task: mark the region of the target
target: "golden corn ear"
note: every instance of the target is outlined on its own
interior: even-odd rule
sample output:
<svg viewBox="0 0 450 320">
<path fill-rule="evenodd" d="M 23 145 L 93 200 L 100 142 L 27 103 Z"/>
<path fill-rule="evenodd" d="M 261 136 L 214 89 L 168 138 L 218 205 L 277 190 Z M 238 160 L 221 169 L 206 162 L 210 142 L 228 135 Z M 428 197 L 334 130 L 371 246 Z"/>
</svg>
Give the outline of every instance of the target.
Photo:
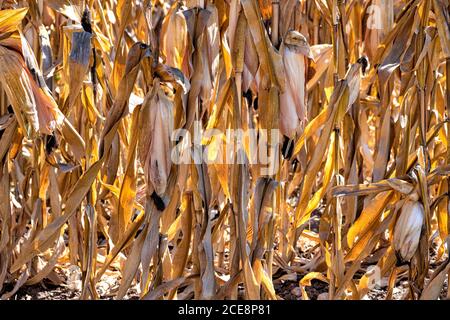
<svg viewBox="0 0 450 320">
<path fill-rule="evenodd" d="M 424 221 L 424 206 L 418 201 L 414 201 L 408 200 L 403 207 L 394 229 L 394 235 L 393 246 L 397 256 L 402 262 L 406 262 L 410 261 L 417 249 L 419 242 Z"/>
<path fill-rule="evenodd" d="M 0 28 L 0 84 L 2 85 L 15 113 L 20 126 L 25 127 L 24 121 L 22 115 L 23 114 L 34 132 L 50 134 L 62 120 L 62 116 L 59 111 L 58 107 L 52 96 L 50 95 L 37 65 L 36 59 L 32 50 L 20 31 L 18 26 L 27 12 L 27 9 L 19 9 L 15 10 L 3 10 L 1 17 L 2 25 Z"/>
<path fill-rule="evenodd" d="M 301 33 L 292 30 L 288 32 L 285 39 L 281 50 L 287 81 L 285 90 L 280 96 L 280 132 L 291 139 L 299 129 L 303 127 L 306 121 L 307 114 L 305 97 L 306 85 L 305 79 L 306 75 L 305 67 L 306 57 L 311 57 L 311 53 L 309 45 L 306 39 Z"/>
<path fill-rule="evenodd" d="M 146 178 L 158 195 L 163 195 L 166 189 L 168 176 L 169 176 L 171 165 L 170 153 L 171 147 L 171 136 L 173 129 L 173 103 L 166 95 L 160 85 L 158 80 L 155 80 L 153 89 L 148 97 L 144 102 L 140 117 L 140 125 L 141 133 L 139 145 L 140 145 L 140 151 L 141 161 L 144 167 Z"/>
</svg>

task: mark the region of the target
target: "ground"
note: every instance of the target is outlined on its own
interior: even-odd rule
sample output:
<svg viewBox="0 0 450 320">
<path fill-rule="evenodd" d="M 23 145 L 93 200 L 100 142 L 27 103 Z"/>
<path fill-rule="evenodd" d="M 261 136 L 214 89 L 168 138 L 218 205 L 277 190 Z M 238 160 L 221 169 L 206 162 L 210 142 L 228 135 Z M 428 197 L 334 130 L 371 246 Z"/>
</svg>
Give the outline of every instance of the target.
<svg viewBox="0 0 450 320">
<path fill-rule="evenodd" d="M 39 284 L 30 286 L 24 286 L 17 291 L 11 298 L 13 300 L 67 300 L 79 299 L 80 295 L 80 291 L 63 285 L 56 286 L 45 280 Z M 286 280 L 275 281 L 275 288 L 277 295 L 286 300 L 302 300 L 299 284 L 300 280 L 305 274 L 297 274 L 297 280 L 290 279 Z M 318 280 L 312 280 L 312 286 L 304 288 L 311 300 L 323 299 L 327 299 L 328 284 Z M 113 299 L 119 284 L 118 279 L 107 279 L 107 281 L 103 281 L 97 286 L 97 290 L 100 295 L 100 299 Z M 385 285 L 371 290 L 364 299 L 369 300 L 383 300 L 386 296 L 387 288 Z M 398 300 L 408 291 L 407 281 L 399 281 L 399 282 L 393 293 L 393 299 Z M 124 299 L 138 299 L 139 295 L 133 287 Z M 447 280 L 439 298 L 446 299 L 447 291 Z M 6 284 L 3 290 L 5 292 L 13 290 L 13 284 Z"/>
</svg>

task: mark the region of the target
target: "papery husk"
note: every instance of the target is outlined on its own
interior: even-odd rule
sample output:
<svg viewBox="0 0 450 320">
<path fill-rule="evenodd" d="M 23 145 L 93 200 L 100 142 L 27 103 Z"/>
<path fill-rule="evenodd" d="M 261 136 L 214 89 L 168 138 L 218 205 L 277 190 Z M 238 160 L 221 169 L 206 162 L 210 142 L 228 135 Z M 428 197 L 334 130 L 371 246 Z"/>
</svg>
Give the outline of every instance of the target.
<svg viewBox="0 0 450 320">
<path fill-rule="evenodd" d="M 422 229 L 424 222 L 424 208 L 421 202 L 409 200 L 403 206 L 399 217 L 396 223 L 394 231 L 393 246 L 397 257 L 403 262 L 407 262 L 411 260 L 418 247 Z"/>
<path fill-rule="evenodd" d="M 27 132 L 22 114 L 30 125 L 33 133 L 40 133 L 51 134 L 58 124 L 63 121 L 63 117 L 60 113 L 57 105 L 53 98 L 49 92 L 38 66 L 36 59 L 28 43 L 19 30 L 18 26 L 20 22 L 24 17 L 27 11 L 23 9 L 7 10 L 0 11 L 0 19 L 2 23 L 0 30 L 0 81 L 10 101 L 19 123 L 23 130 Z"/>
<path fill-rule="evenodd" d="M 280 94 L 280 131 L 287 137 L 291 138 L 297 133 L 301 134 L 307 121 L 306 94 L 306 56 L 312 57 L 307 43 L 301 43 L 298 47 L 285 42 L 280 50 L 281 50 L 286 77 L 286 83 L 284 92 Z M 302 35 L 295 31 L 290 31 L 291 34 Z"/>
<path fill-rule="evenodd" d="M 145 99 L 142 108 L 139 121 L 140 121 L 139 154 L 140 160 L 144 167 L 145 175 L 147 182 L 153 187 L 155 192 L 161 196 L 165 193 L 171 166 L 171 136 L 173 129 L 173 103 L 166 95 L 159 83 L 159 79 L 155 79 L 152 90 Z"/>
</svg>

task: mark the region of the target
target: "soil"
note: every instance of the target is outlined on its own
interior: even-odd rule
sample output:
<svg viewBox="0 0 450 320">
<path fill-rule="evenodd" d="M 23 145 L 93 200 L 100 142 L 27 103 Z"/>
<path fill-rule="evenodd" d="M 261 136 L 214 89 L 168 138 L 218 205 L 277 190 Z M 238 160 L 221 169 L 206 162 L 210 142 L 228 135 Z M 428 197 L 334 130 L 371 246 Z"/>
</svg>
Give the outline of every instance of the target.
<svg viewBox="0 0 450 320">
<path fill-rule="evenodd" d="M 64 286 L 56 286 L 44 283 L 23 287 L 15 294 L 11 298 L 11 300 L 76 300 L 80 298 L 80 291 L 70 289 Z M 275 285 L 276 292 L 283 300 L 302 300 L 300 288 L 298 286 L 298 281 L 283 281 L 283 283 Z M 328 284 L 317 280 L 312 280 L 312 286 L 305 288 L 306 292 L 311 300 L 321 299 L 320 294 L 325 300 L 328 292 Z M 365 300 L 384 300 L 386 296 L 387 287 L 372 289 L 365 298 Z M 407 292 L 408 288 L 404 284 L 394 288 L 393 299 L 396 300 L 402 299 L 403 295 Z M 140 299 L 136 291 L 131 290 L 125 298 L 131 300 Z M 446 300 L 447 284 L 446 282 L 441 294 L 441 299 Z M 114 297 L 108 295 L 101 295 L 99 299 L 106 300 L 110 300 Z M 5 289 L 9 291 L 12 290 L 12 286 L 7 285 Z"/>
<path fill-rule="evenodd" d="M 45 281 L 42 283 L 30 286 L 25 286 L 19 289 L 11 298 L 11 300 L 76 300 L 80 298 L 80 291 L 71 289 L 66 286 L 56 286 Z M 278 296 L 285 300 L 302 300 L 302 294 L 297 282 L 302 278 L 298 275 L 298 281 L 286 280 L 276 284 L 275 289 Z M 312 280 L 311 286 L 305 288 L 306 293 L 311 300 L 323 299 L 327 299 L 328 288 L 328 284 L 318 280 Z M 386 297 L 387 287 L 378 287 L 371 290 L 364 299 L 367 300 L 384 300 Z M 407 293 L 408 288 L 405 282 L 394 288 L 393 299 L 397 300 L 401 299 Z M 136 290 L 130 289 L 125 299 L 130 299 L 132 300 L 139 299 L 139 295 Z M 113 293 L 105 293 L 98 298 L 106 300 L 113 300 Z M 448 285 L 446 281 L 440 297 L 444 301 L 446 298 Z M 4 292 L 12 291 L 13 286 L 8 284 L 4 288 Z"/>
<path fill-rule="evenodd" d="M 59 268 L 58 277 L 64 279 L 63 283 L 71 283 L 71 285 L 56 285 L 46 279 L 38 284 L 29 286 L 23 286 L 9 299 L 14 300 L 76 300 L 81 298 L 81 283 L 79 270 L 75 273 L 72 266 L 67 268 Z M 308 272 L 287 273 L 281 269 L 274 274 L 274 286 L 276 294 L 282 299 L 287 300 L 302 300 L 303 296 L 301 288 L 299 286 L 299 282 Z M 117 270 L 105 274 L 97 284 L 96 289 L 99 299 L 106 300 L 114 299 L 119 287 L 120 281 L 120 272 Z M 329 288 L 327 283 L 313 279 L 310 286 L 303 287 L 309 299 L 314 300 L 323 300 L 328 299 L 328 292 Z M 382 283 L 371 290 L 361 299 L 368 300 L 385 300 L 387 293 L 387 279 L 383 279 Z M 405 275 L 398 279 L 396 287 L 394 288 L 392 298 L 396 300 L 404 299 L 409 290 L 409 286 Z M 299 251 L 300 260 L 309 261 L 313 258 L 310 249 L 314 249 L 313 243 L 302 239 L 299 243 L 300 253 Z M 435 248 L 430 248 L 430 269 L 429 276 L 438 267 L 440 263 L 436 263 L 436 252 Z M 129 300 L 139 299 L 139 293 L 136 287 L 131 287 L 124 299 Z M 14 283 L 6 283 L 0 292 L 0 296 L 7 292 L 11 292 L 14 288 Z M 439 298 L 443 300 L 447 299 L 448 283 L 446 279 Z M 364 274 L 363 269 L 355 274 L 356 279 L 360 277 Z M 318 229 L 318 225 L 313 224 L 310 229 Z M 78 278 L 70 278 L 78 271 Z M 365 269 L 369 266 L 364 263 L 362 267 Z"/>
<path fill-rule="evenodd" d="M 79 290 L 68 288 L 70 287 L 59 285 L 59 286 L 48 283 L 44 280 L 45 281 L 35 285 L 29 286 L 24 286 L 17 291 L 9 300 L 76 300 L 80 299 L 81 293 Z M 132 288 L 129 291 L 127 295 L 124 299 L 129 300 L 135 300 L 140 298 L 136 290 Z M 99 296 L 99 299 L 104 300 L 112 300 L 114 295 L 109 292 Z M 6 285 L 3 291 L 7 292 L 13 289 L 13 285 Z"/>
</svg>

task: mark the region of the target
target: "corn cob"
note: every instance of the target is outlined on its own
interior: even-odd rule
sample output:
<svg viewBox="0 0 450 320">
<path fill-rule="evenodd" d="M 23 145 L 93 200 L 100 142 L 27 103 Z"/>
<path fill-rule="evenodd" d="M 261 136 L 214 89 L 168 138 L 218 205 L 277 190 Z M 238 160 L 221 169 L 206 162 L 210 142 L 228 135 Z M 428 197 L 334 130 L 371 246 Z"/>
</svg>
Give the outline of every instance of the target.
<svg viewBox="0 0 450 320">
<path fill-rule="evenodd" d="M 395 224 L 393 246 L 398 259 L 402 262 L 409 262 L 416 251 L 418 246 L 424 221 L 424 206 L 418 201 L 408 200 L 401 210 L 400 216 Z"/>
<path fill-rule="evenodd" d="M 281 49 L 287 82 L 285 90 L 280 97 L 280 131 L 287 137 L 291 138 L 302 129 L 306 122 L 307 114 L 305 96 L 306 85 L 305 62 L 306 57 L 312 58 L 312 56 L 309 45 L 305 37 L 299 32 L 291 30 L 287 34 L 285 38 Z"/>
</svg>

